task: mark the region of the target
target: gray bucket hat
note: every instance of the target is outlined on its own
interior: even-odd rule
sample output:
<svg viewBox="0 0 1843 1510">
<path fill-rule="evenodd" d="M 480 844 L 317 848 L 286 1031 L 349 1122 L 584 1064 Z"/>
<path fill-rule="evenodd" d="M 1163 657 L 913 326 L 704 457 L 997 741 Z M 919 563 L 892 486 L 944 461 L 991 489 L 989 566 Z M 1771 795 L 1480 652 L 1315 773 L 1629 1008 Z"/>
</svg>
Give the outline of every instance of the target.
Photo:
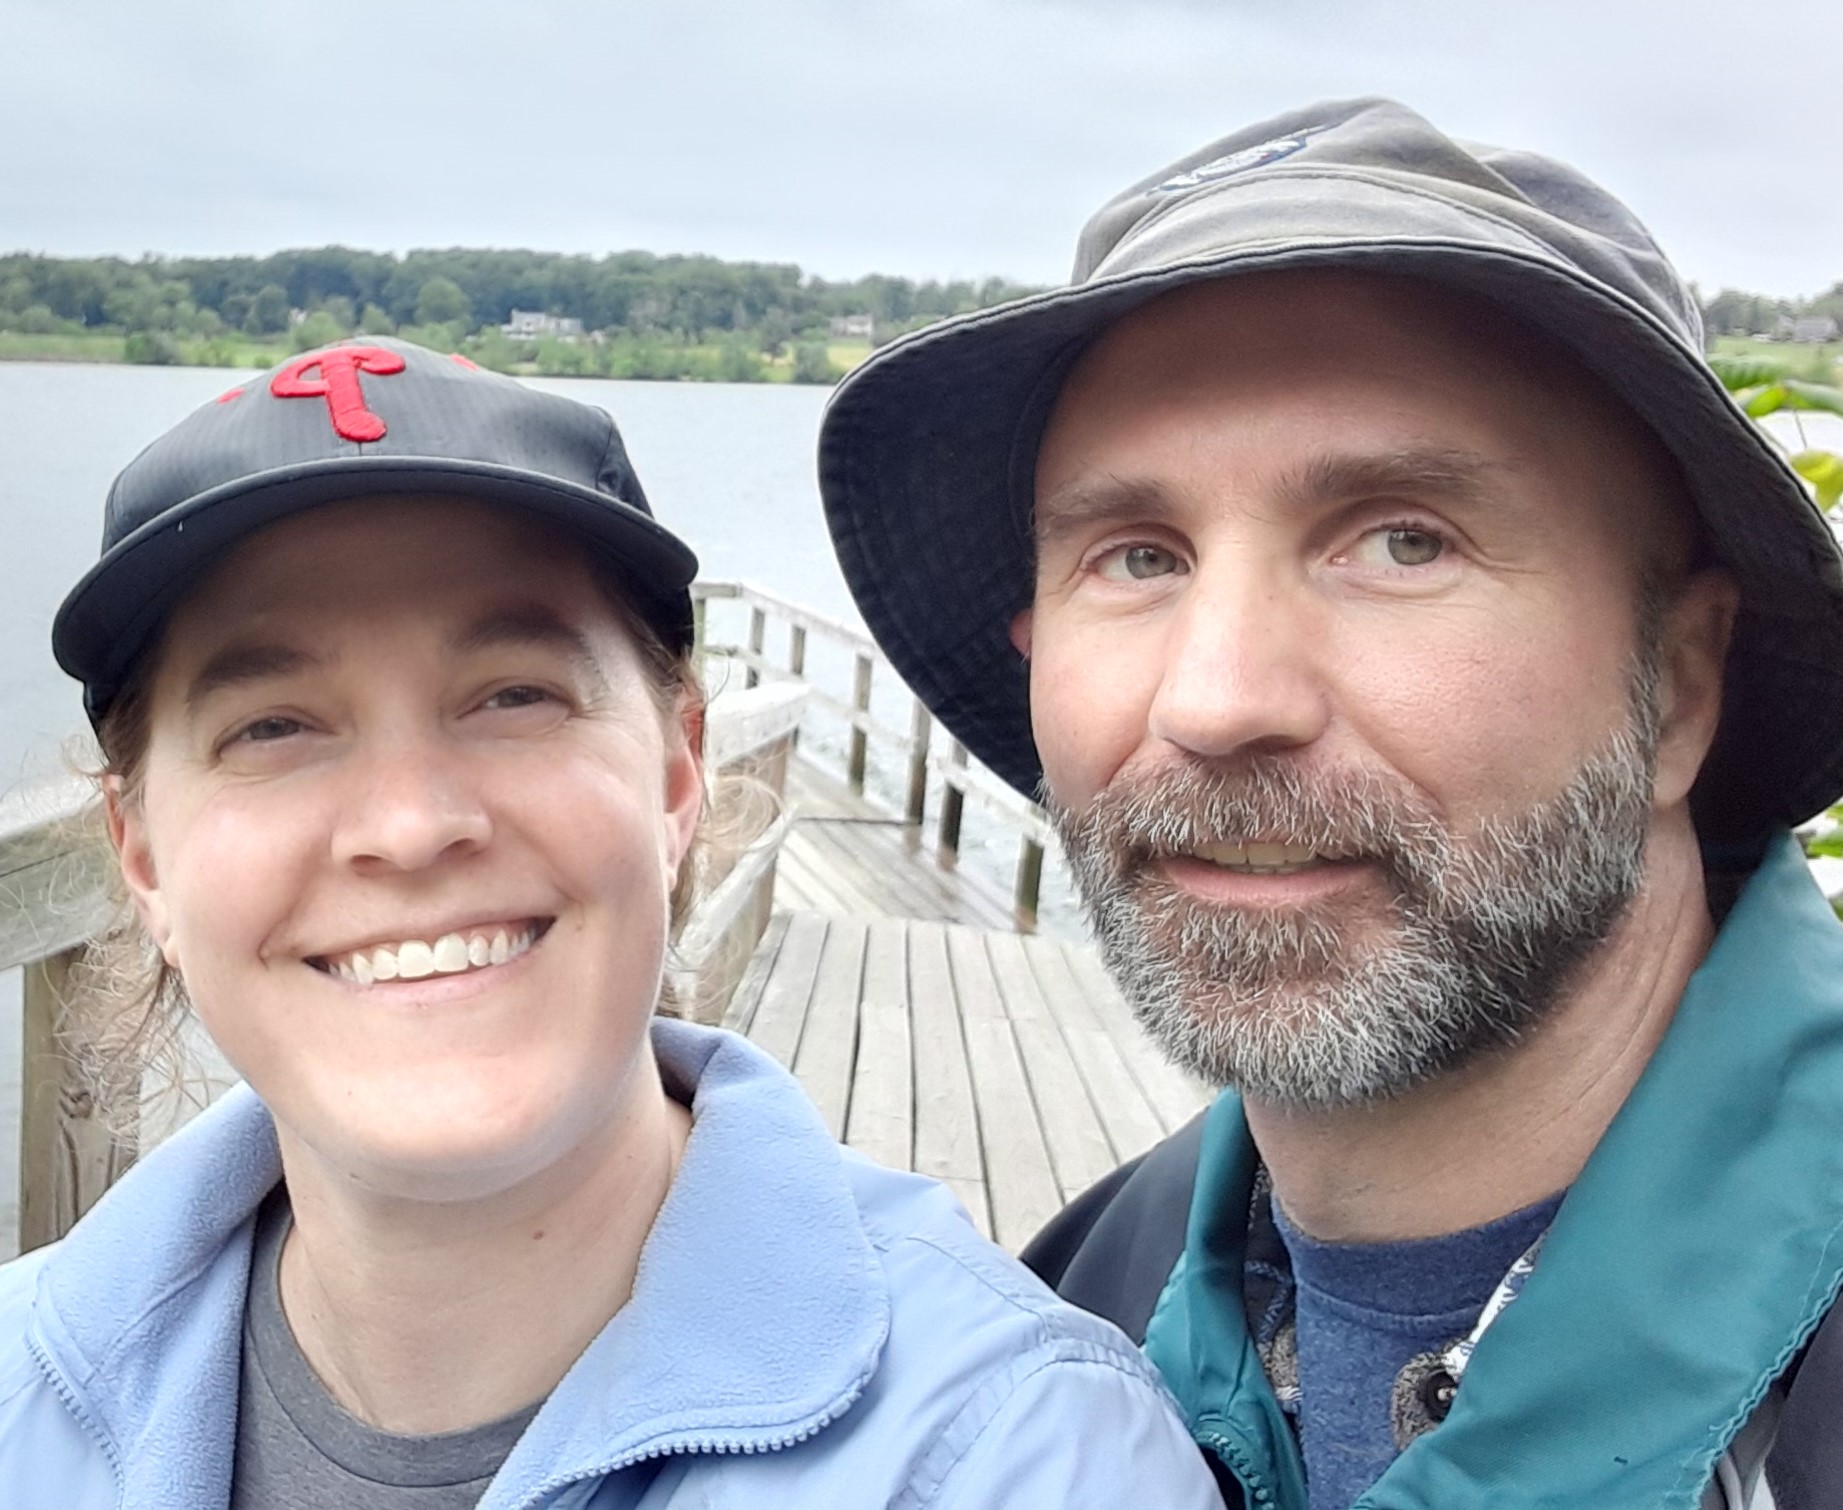
<svg viewBox="0 0 1843 1510">
<path fill-rule="evenodd" d="M 84 684 L 85 707 L 93 722 L 100 719 L 182 595 L 221 554 L 247 535 L 292 513 L 348 498 L 427 493 L 468 496 L 516 507 L 571 528 L 604 557 L 643 618 L 676 650 L 690 646 L 694 621 L 688 588 L 698 569 L 694 552 L 655 520 L 613 420 L 604 410 L 550 394 L 408 342 L 372 338 L 305 353 L 205 404 L 148 446 L 115 480 L 105 505 L 101 558 L 64 599 L 53 624 L 53 648 L 61 667 Z"/>
<path fill-rule="evenodd" d="M 820 484 L 840 564 L 868 626 L 904 679 L 968 748 L 1021 792 L 1034 795 L 1042 775 L 1030 728 L 1025 666 L 1006 636 L 1010 619 L 1031 601 L 1034 563 L 1030 521 L 1035 454 L 1043 423 L 1069 365 L 1098 330 L 1161 293 L 1195 282 L 1281 269 L 1342 268 L 1409 276 L 1490 300 L 1567 348 L 1652 428 L 1679 463 L 1718 557 L 1737 576 L 1743 598 L 1725 682 L 1724 719 L 1692 799 L 1704 840 L 1745 842 L 1816 813 L 1843 792 L 1843 562 L 1828 524 L 1773 445 L 1731 400 L 1703 357 L 1696 301 L 1642 226 L 1621 203 L 1571 168 L 1535 154 L 1458 144 L 1402 105 L 1374 99 L 1316 105 L 1231 134 L 1138 183 L 1106 204 L 1083 229 L 1071 286 L 931 326 L 881 350 L 840 385 L 827 410 L 820 443 Z"/>
</svg>

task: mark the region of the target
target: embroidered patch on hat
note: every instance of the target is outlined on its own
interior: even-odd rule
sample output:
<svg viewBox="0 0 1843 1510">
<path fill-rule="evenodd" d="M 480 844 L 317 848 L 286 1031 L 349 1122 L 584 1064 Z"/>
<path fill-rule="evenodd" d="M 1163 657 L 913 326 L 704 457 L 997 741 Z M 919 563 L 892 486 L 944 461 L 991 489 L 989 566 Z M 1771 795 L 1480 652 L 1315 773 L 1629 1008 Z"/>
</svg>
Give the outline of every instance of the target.
<svg viewBox="0 0 1843 1510">
<path fill-rule="evenodd" d="M 278 398 L 324 397 L 332 425 L 339 437 L 356 443 L 380 440 L 387 432 L 387 423 L 367 406 L 359 373 L 386 376 L 402 372 L 406 363 L 400 354 L 374 346 L 341 346 L 305 355 L 287 364 L 271 379 L 270 392 Z"/>
<path fill-rule="evenodd" d="M 1174 175 L 1158 185 L 1152 192 L 1166 194 L 1181 193 L 1283 159 L 1302 149 L 1312 137 L 1323 131 L 1325 127 L 1312 127 L 1224 155 Z"/>
</svg>

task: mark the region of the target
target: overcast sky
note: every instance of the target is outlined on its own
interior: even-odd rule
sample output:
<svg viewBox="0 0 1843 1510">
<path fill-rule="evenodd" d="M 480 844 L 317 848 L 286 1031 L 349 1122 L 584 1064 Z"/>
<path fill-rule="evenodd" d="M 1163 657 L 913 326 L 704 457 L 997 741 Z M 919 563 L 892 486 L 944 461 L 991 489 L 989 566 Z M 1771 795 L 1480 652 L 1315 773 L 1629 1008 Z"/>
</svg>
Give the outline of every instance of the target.
<svg viewBox="0 0 1843 1510">
<path fill-rule="evenodd" d="M 626 0 L 0 0 L 0 248 L 90 254 L 257 252 L 335 242 L 370 248 L 488 244 L 592 252 L 637 248 L 796 262 L 829 277 L 871 272 L 1061 281 L 1082 219 L 1118 188 L 1227 131 L 1314 99 L 1382 92 L 1404 100 L 1454 136 L 1545 150 L 1583 166 L 1635 206 L 1688 277 L 1783 295 L 1815 294 L 1843 276 L 1843 0 L 1670 0 Z"/>
</svg>

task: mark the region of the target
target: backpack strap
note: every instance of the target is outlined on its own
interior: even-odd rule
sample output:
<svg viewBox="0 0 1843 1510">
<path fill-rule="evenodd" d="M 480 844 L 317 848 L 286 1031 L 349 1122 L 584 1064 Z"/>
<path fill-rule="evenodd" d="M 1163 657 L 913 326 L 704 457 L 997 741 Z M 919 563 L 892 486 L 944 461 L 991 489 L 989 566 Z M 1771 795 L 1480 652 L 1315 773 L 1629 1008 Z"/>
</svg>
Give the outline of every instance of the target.
<svg viewBox="0 0 1843 1510">
<path fill-rule="evenodd" d="M 1183 1249 L 1202 1138 L 1203 1113 L 1147 1153 L 1115 1170 L 1067 1206 L 1022 1252 L 1021 1259 L 1064 1298 L 1115 1323 L 1137 1343 L 1142 1343 L 1152 1312 Z"/>
<path fill-rule="evenodd" d="M 1830 1510 L 1843 1504 L 1843 1318 L 1843 1307 L 1835 1304 L 1780 1382 L 1786 1396 L 1773 1446 L 1766 1460 L 1766 1479 L 1778 1510 Z"/>
</svg>

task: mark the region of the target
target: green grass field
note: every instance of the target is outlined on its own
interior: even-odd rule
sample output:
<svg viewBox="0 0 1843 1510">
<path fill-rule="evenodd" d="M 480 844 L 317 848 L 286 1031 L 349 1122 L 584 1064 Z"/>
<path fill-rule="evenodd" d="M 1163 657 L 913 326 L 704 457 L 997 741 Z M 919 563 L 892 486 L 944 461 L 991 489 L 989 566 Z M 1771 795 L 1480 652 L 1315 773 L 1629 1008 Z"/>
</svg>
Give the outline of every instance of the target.
<svg viewBox="0 0 1843 1510">
<path fill-rule="evenodd" d="M 1715 353 L 1730 356 L 1756 358 L 1784 365 L 1792 375 L 1820 381 L 1838 382 L 1838 365 L 1843 362 L 1843 340 L 1810 344 L 1763 340 L 1752 337 L 1723 335 L 1715 337 L 1712 348 Z"/>
</svg>

